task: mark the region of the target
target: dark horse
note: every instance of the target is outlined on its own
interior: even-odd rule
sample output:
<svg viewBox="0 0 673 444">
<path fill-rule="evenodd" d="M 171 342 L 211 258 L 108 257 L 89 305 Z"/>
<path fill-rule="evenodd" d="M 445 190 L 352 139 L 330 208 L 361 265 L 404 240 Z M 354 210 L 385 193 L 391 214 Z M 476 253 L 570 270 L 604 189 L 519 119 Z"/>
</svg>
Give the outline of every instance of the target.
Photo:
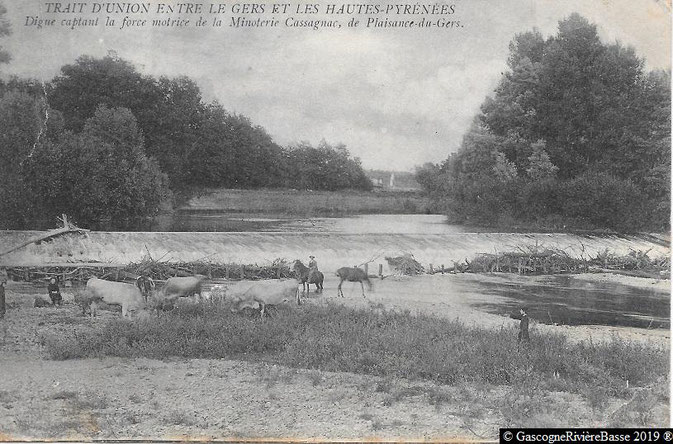
<svg viewBox="0 0 673 444">
<path fill-rule="evenodd" d="M 324 276 L 322 272 L 316 270 L 316 271 L 309 281 L 310 269 L 303 264 L 300 260 L 295 260 L 293 264 L 293 270 L 296 275 L 298 280 L 302 283 L 303 287 L 303 291 L 310 290 L 310 284 L 316 284 L 316 292 L 321 291 L 322 293 L 323 287 Z"/>
<path fill-rule="evenodd" d="M 359 268 L 353 267 L 343 267 L 338 269 L 336 273 L 340 278 L 340 282 L 338 286 L 338 295 L 344 297 L 343 292 L 341 288 L 344 281 L 355 282 L 360 282 L 362 289 L 362 294 L 365 298 L 364 287 L 363 282 L 366 282 L 369 290 L 371 291 L 372 285 L 365 271 Z"/>
</svg>

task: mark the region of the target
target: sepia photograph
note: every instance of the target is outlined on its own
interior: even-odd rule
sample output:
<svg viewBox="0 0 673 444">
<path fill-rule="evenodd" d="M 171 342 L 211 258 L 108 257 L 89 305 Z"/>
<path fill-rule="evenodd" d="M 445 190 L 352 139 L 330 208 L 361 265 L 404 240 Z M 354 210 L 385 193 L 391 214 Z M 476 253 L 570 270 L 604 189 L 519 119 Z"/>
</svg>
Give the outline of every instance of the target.
<svg viewBox="0 0 673 444">
<path fill-rule="evenodd" d="M 498 442 L 503 428 L 665 428 L 671 425 L 671 0 L 441 0 L 425 2 L 318 0 L 143 0 L 129 2 L 0 0 L 0 442 L 106 441 L 331 442 Z"/>
</svg>

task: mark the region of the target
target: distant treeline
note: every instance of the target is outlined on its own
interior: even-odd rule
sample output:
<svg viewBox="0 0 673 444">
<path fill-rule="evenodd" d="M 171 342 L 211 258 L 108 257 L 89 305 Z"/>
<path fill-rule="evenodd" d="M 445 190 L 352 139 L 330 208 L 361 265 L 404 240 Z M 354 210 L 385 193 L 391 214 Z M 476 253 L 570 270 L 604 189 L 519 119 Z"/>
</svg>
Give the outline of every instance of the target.
<svg viewBox="0 0 673 444">
<path fill-rule="evenodd" d="M 643 59 L 638 57 L 632 48 L 600 42 L 595 26 L 576 13 L 559 22 L 558 33 L 546 39 L 536 30 L 517 35 L 510 44 L 509 70 L 503 74 L 493 96 L 486 99 L 459 149 L 440 165 L 427 164 L 417 171 L 417 180 L 443 210 L 457 222 L 506 226 L 523 225 L 553 228 L 606 228 L 624 231 L 651 229 L 665 230 L 669 229 L 671 155 L 670 124 L 671 108 L 670 71 L 645 72 Z"/>
<path fill-rule="evenodd" d="M 205 103 L 197 83 L 186 77 L 171 78 L 143 75 L 131 64 L 113 55 L 102 58 L 82 56 L 73 64 L 62 66 L 60 75 L 45 84 L 30 80 L 16 78 L 0 82 L 0 193 L 0 228 L 24 228 L 35 218 L 48 219 L 65 212 L 85 227 L 89 221 L 125 219 L 153 215 L 174 195 L 205 187 L 250 188 L 270 187 L 321 190 L 357 189 L 371 190 L 372 184 L 365 174 L 358 158 L 353 158 L 344 145 L 332 146 L 323 141 L 317 147 L 306 143 L 283 147 L 276 144 L 263 128 L 255 125 L 245 116 L 229 113 L 217 102 Z"/>
</svg>

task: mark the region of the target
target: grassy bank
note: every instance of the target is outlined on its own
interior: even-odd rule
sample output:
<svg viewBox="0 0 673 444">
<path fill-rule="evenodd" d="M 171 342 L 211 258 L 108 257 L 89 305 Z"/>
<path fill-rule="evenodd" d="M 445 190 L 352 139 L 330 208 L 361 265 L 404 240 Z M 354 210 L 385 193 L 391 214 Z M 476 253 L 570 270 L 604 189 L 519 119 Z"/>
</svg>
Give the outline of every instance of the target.
<svg viewBox="0 0 673 444">
<path fill-rule="evenodd" d="M 186 205 L 181 206 L 179 210 L 188 211 L 198 210 L 215 211 L 302 216 L 340 216 L 354 214 L 402 214 L 427 213 L 430 204 L 429 200 L 416 192 L 367 192 L 351 190 L 330 192 L 328 191 L 264 190 L 207 189 L 188 201 Z"/>
<path fill-rule="evenodd" d="M 515 329 L 505 328 L 495 330 L 469 327 L 460 322 L 426 316 L 375 310 L 354 309 L 329 304 L 325 306 L 280 307 L 274 317 L 264 321 L 230 313 L 227 307 L 188 306 L 156 317 L 130 322 L 119 319 L 96 326 L 94 331 L 85 335 L 63 335 L 43 339 L 49 354 L 54 359 L 112 356 L 160 358 L 174 357 L 195 358 L 221 358 L 266 361 L 293 367 L 432 381 L 441 384 L 473 383 L 498 385 L 533 386 L 540 389 L 581 394 L 599 401 L 608 397 L 627 397 L 631 389 L 660 383 L 668 374 L 669 350 L 616 340 L 605 343 L 569 343 L 564 336 L 533 331 L 530 345 L 517 345 Z"/>
</svg>

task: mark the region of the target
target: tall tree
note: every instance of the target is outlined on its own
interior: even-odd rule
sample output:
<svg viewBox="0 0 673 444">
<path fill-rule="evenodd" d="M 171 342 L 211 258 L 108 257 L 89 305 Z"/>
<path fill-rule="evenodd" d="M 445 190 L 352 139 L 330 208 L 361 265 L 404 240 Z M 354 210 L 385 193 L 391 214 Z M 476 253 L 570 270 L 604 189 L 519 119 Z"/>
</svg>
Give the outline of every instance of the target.
<svg viewBox="0 0 673 444">
<path fill-rule="evenodd" d="M 536 30 L 517 35 L 510 45 L 509 70 L 503 75 L 494 95 L 483 102 L 477 125 L 469 131 L 456 155 L 450 158 L 443 180 L 451 184 L 454 195 L 446 199 L 454 211 L 466 217 L 476 213 L 485 221 L 496 219 L 503 211 L 503 201 L 512 205 L 508 212 L 521 220 L 539 220 L 548 217 L 581 219 L 579 213 L 582 208 L 594 215 L 583 218 L 587 223 L 622 229 L 637 228 L 638 218 L 632 218 L 633 213 L 639 215 L 640 225 L 667 226 L 670 201 L 670 73 L 645 73 L 643 61 L 634 50 L 619 43 L 605 44 L 599 38 L 596 26 L 576 13 L 559 22 L 558 32 L 545 40 Z M 504 196 L 501 189 L 490 187 L 493 181 L 519 184 Z M 498 198 L 489 214 L 483 193 L 485 189 Z M 593 200 L 596 195 L 602 196 L 604 203 L 599 205 Z M 590 205 L 570 201 L 583 197 Z M 619 187 L 611 196 L 606 191 L 611 187 Z M 515 200 L 508 199 L 510 194 L 517 195 Z M 542 205 L 546 198 L 552 204 Z"/>
<path fill-rule="evenodd" d="M 135 115 L 144 117 L 148 109 L 154 108 L 161 99 L 161 93 L 152 78 L 140 74 L 132 64 L 112 54 L 99 59 L 88 56 L 79 57 L 74 64 L 65 65 L 61 69 L 61 74 L 52 80 L 49 90 L 49 102 L 52 107 L 61 111 L 64 116 L 67 129 L 77 132 L 82 130 L 87 119 L 91 118 L 96 110 L 101 104 L 110 107 L 123 107 L 129 109 Z"/>
<path fill-rule="evenodd" d="M 24 183 L 24 177 L 22 173 L 25 163 L 34 153 L 35 147 L 40 143 L 40 135 L 45 131 L 43 103 L 25 92 L 17 91 L 10 91 L 0 97 L 0 193 L 3 197 L 0 201 L 0 221 L 5 228 L 21 228 L 25 221 L 30 216 L 32 200 Z"/>
<path fill-rule="evenodd" d="M 123 227 L 126 220 L 156 214 L 162 202 L 169 197 L 166 177 L 155 162 L 144 155 L 143 139 L 133 115 L 128 109 L 107 107 L 102 104 L 90 119 L 86 120 L 82 132 L 75 134 L 66 132 L 57 143 L 49 141 L 40 144 L 26 166 L 26 181 L 33 192 L 45 217 L 65 212 L 84 226 L 103 219 L 112 220 L 112 226 Z"/>
<path fill-rule="evenodd" d="M 11 34 L 11 29 L 10 24 L 6 16 L 7 14 L 7 10 L 4 4 L 0 3 L 0 38 L 5 37 Z M 0 64 L 7 63 L 12 59 L 8 51 L 6 50 L 0 45 Z"/>
</svg>

